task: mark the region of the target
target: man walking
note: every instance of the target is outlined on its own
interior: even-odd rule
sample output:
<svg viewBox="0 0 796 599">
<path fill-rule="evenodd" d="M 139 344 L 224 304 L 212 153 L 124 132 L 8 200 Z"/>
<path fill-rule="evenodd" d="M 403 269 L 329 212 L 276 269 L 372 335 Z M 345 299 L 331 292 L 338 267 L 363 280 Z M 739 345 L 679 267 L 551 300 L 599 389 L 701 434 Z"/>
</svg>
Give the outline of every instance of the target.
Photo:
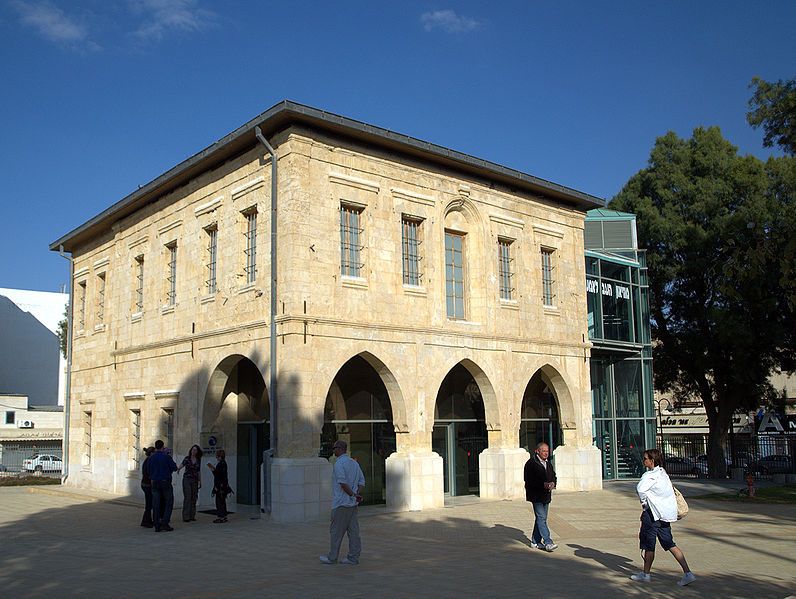
<svg viewBox="0 0 796 599">
<path fill-rule="evenodd" d="M 534 455 L 527 462 L 524 469 L 524 477 L 526 492 L 526 500 L 532 503 L 535 516 L 535 521 L 531 541 L 531 547 L 544 549 L 550 553 L 558 547 L 552 540 L 547 523 L 548 510 L 552 495 L 551 491 L 555 488 L 557 478 L 552 465 L 549 461 L 549 447 L 546 443 L 542 442 L 537 445 Z"/>
<path fill-rule="evenodd" d="M 164 450 L 164 444 L 162 440 L 157 440 L 155 444 L 155 451 L 149 459 L 149 472 L 152 488 L 154 529 L 157 532 L 174 530 L 169 524 L 173 508 L 174 499 L 172 483 L 172 473 L 177 470 L 177 466 L 173 459 Z"/>
<path fill-rule="evenodd" d="M 365 487 L 365 481 L 363 473 L 359 464 L 347 455 L 347 442 L 338 439 L 333 446 L 333 453 L 337 459 L 333 468 L 333 489 L 330 532 L 330 550 L 328 554 L 319 556 L 320 561 L 325 564 L 336 564 L 344 534 L 348 534 L 349 549 L 347 557 L 340 561 L 341 564 L 358 565 L 361 552 L 361 543 L 357 512 L 357 506 L 362 500 L 362 493 Z"/>
</svg>

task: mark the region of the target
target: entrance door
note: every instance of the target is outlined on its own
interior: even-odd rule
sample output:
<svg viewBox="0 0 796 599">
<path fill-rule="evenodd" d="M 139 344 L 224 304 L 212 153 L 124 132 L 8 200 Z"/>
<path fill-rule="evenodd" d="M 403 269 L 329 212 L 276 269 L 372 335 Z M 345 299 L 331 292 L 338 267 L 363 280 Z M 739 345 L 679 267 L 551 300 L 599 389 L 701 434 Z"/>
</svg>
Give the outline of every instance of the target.
<svg viewBox="0 0 796 599">
<path fill-rule="evenodd" d="M 444 492 L 452 496 L 471 495 L 478 495 L 480 491 L 479 486 L 479 454 L 487 448 L 487 436 L 485 423 L 473 420 L 442 423 L 435 423 L 432 433 L 432 449 L 443 458 Z"/>
<path fill-rule="evenodd" d="M 254 423 L 238 423 L 237 464 L 237 485 L 234 498 L 237 503 L 248 505 L 259 505 L 261 484 L 260 475 L 263 452 L 270 445 L 269 440 L 265 433 L 265 422 L 256 422 Z"/>
</svg>

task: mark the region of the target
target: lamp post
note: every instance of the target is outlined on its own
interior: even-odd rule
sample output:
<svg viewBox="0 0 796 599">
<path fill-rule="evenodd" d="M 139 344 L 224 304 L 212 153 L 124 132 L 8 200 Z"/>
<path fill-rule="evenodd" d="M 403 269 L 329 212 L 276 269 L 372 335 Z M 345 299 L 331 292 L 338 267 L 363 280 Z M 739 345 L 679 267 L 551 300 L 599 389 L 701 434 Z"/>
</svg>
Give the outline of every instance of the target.
<svg viewBox="0 0 796 599">
<path fill-rule="evenodd" d="M 667 409 L 671 409 L 672 405 L 669 399 L 665 398 L 661 398 L 654 401 L 657 407 L 658 429 L 658 433 L 660 441 L 660 448 L 664 455 L 667 453 L 664 450 L 663 427 L 662 414 L 662 410 L 661 406 L 664 402 L 667 406 Z"/>
</svg>

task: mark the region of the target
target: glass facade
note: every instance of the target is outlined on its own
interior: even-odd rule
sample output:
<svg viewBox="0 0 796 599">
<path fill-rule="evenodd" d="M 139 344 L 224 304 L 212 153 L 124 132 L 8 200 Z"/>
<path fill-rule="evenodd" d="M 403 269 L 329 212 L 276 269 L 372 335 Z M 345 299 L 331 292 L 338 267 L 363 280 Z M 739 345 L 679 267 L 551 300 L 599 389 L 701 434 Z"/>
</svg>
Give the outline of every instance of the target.
<svg viewBox="0 0 796 599">
<path fill-rule="evenodd" d="M 653 402 L 649 296 L 645 252 L 632 247 L 606 248 L 611 240 L 604 240 L 602 235 L 590 235 L 587 230 L 586 267 L 586 283 L 589 337 L 593 345 L 590 365 L 594 444 L 602 451 L 603 479 L 638 478 L 644 471 L 641 458 L 644 450 L 655 445 L 655 417 Z M 602 223 L 608 221 L 619 227 L 626 223 L 628 234 L 623 239 L 635 239 L 635 215 L 598 210 L 588 213 L 586 229 L 602 231 Z M 587 243 L 590 238 L 600 240 L 600 247 Z"/>
</svg>

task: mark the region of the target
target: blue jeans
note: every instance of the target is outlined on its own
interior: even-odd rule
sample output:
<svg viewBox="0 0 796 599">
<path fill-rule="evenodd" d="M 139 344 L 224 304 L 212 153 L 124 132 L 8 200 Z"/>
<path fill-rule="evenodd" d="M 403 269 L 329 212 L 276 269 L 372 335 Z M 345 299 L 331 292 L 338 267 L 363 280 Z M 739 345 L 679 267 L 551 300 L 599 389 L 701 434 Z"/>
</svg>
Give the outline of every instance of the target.
<svg viewBox="0 0 796 599">
<path fill-rule="evenodd" d="M 551 544 L 552 541 L 547 523 L 547 519 L 549 507 L 549 503 L 533 502 L 533 506 L 535 517 L 535 521 L 531 541 L 539 545 L 544 545 Z"/>
<path fill-rule="evenodd" d="M 169 525 L 173 507 L 174 500 L 173 489 L 171 481 L 152 481 L 152 489 L 153 517 L 155 529 L 158 530 L 163 526 Z"/>
</svg>

